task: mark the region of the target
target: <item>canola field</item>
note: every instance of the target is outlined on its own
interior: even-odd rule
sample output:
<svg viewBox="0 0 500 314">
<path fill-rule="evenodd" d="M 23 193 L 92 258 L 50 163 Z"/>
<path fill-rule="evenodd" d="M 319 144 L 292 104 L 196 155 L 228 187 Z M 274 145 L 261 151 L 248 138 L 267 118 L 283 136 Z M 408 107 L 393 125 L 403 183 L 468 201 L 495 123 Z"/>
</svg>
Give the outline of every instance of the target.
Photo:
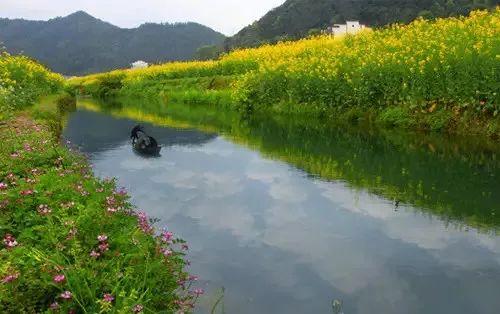
<svg viewBox="0 0 500 314">
<path fill-rule="evenodd" d="M 397 25 L 344 37 L 322 36 L 231 52 L 214 61 L 169 63 L 136 70 L 121 70 L 72 79 L 71 84 L 79 88 L 82 93 L 98 96 L 119 95 L 161 95 L 167 100 L 182 100 L 183 96 L 191 102 L 206 103 L 222 99 L 232 107 L 247 112 L 266 110 L 279 113 L 310 113 L 353 121 L 373 120 L 392 126 L 441 130 L 470 129 L 478 128 L 491 135 L 498 134 L 500 127 L 498 120 L 499 109 L 500 55 L 500 8 L 490 11 L 476 11 L 465 17 L 438 19 L 431 21 L 420 19 L 408 25 Z M 222 84 L 213 84 L 222 76 Z"/>
<path fill-rule="evenodd" d="M 23 56 L 12 56 L 6 53 L 0 53 L 0 120 L 4 119 L 11 115 L 14 110 L 26 108 L 34 103 L 39 96 L 52 93 L 62 87 L 64 82 L 63 77 L 48 70 L 43 66 L 31 59 Z"/>
</svg>

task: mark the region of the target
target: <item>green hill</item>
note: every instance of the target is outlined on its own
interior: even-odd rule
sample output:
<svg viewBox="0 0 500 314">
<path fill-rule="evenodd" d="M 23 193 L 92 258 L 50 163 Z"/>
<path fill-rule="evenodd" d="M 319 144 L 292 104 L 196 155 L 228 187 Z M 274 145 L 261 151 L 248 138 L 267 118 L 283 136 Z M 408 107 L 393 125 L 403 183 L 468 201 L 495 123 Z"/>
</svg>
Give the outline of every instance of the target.
<svg viewBox="0 0 500 314">
<path fill-rule="evenodd" d="M 381 26 L 397 22 L 407 23 L 422 15 L 427 18 L 451 16 L 468 14 L 472 9 L 493 7 L 499 4 L 500 0 L 287 0 L 284 4 L 272 10 L 259 20 L 243 29 L 234 36 L 226 40 L 225 46 L 227 50 L 237 47 L 247 47 L 256 46 L 262 43 L 271 42 L 287 39 L 293 39 L 305 36 L 312 29 L 323 29 L 334 23 L 343 23 L 347 20 L 358 20 L 370 26 Z"/>
<path fill-rule="evenodd" d="M 75 75 L 99 72 L 122 67 L 128 67 L 130 63 L 140 59 L 149 62 L 160 62 L 192 59 L 199 47 L 207 45 L 217 45 L 223 43 L 225 36 L 205 26 L 195 23 L 158 24 L 148 23 L 132 29 L 123 29 L 95 18 L 84 12 L 80 11 L 67 16 L 53 19 L 46 21 L 31 21 L 20 19 L 0 19 L 0 40 L 10 53 L 22 53 L 36 59 L 45 64 L 54 71 L 69 75 Z"/>
</svg>

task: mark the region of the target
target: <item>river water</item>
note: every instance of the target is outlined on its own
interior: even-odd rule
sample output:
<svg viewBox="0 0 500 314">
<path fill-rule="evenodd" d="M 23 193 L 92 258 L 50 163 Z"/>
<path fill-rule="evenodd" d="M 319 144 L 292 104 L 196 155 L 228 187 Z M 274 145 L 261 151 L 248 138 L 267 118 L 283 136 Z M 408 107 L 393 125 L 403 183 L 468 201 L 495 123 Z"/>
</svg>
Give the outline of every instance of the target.
<svg viewBox="0 0 500 314">
<path fill-rule="evenodd" d="M 315 313 L 337 313 L 331 303 L 341 303 L 344 314 L 372 313 L 500 313 L 500 238 L 497 234 L 500 223 L 500 165 L 495 144 L 479 144 L 476 139 L 453 139 L 429 135 L 399 135 L 331 128 L 323 129 L 313 122 L 297 123 L 285 119 L 272 121 L 254 120 L 249 122 L 232 117 L 220 117 L 200 109 L 176 115 L 165 112 L 149 114 L 138 111 L 104 112 L 84 106 L 69 116 L 64 136 L 89 156 L 96 175 L 117 177 L 119 185 L 128 188 L 135 205 L 159 220 L 157 227 L 166 227 L 189 242 L 190 272 L 200 276 L 199 284 L 207 293 L 198 301 L 197 313 L 208 313 L 220 297 L 215 313 Z M 133 152 L 127 136 L 138 120 L 146 120 L 141 122 L 163 147 L 160 158 L 143 158 Z"/>
</svg>

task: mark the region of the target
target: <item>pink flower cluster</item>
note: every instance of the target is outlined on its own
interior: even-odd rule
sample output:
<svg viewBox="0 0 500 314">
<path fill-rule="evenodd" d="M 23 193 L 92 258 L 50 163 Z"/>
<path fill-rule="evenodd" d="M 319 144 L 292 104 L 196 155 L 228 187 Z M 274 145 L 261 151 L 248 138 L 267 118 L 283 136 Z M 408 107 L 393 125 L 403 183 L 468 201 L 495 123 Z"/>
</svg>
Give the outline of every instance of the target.
<svg viewBox="0 0 500 314">
<path fill-rule="evenodd" d="M 60 283 L 64 282 L 66 278 L 65 279 L 65 275 L 61 274 L 57 274 L 59 275 L 55 275 L 53 279 L 54 282 L 59 284 Z"/>
<path fill-rule="evenodd" d="M 127 191 L 126 188 L 122 187 L 115 192 L 118 195 L 122 196 L 122 197 L 127 195 Z"/>
<path fill-rule="evenodd" d="M 164 230 L 161 234 L 161 238 L 162 242 L 167 243 L 171 243 L 173 239 L 174 234 L 170 231 L 168 231 Z"/>
<path fill-rule="evenodd" d="M 29 189 L 27 190 L 21 191 L 20 194 L 22 196 L 27 196 L 32 195 L 34 194 L 34 190 Z"/>
<path fill-rule="evenodd" d="M 91 257 L 96 258 L 100 257 L 103 253 L 109 250 L 108 236 L 104 234 L 97 236 L 98 243 L 99 242 L 98 246 L 98 250 L 92 250 L 90 254 Z"/>
<path fill-rule="evenodd" d="M 106 196 L 106 201 L 107 211 L 110 213 L 114 213 L 121 209 L 121 206 L 120 208 L 117 200 L 116 200 L 114 196 L 108 196 L 107 198 Z"/>
<path fill-rule="evenodd" d="M 6 248 L 10 249 L 16 247 L 18 244 L 17 239 L 16 241 L 15 237 L 10 234 L 6 234 L 4 237 L 3 242 L 6 247 Z"/>
<path fill-rule="evenodd" d="M 153 228 L 149 223 L 149 220 L 146 213 L 142 212 L 137 212 L 136 214 L 138 221 L 138 225 L 139 227 L 144 233 L 149 234 L 153 233 L 154 229 Z"/>
<path fill-rule="evenodd" d="M 43 205 L 39 205 L 38 210 L 37 210 L 40 215 L 44 216 L 49 214 L 53 211 L 47 206 L 49 205 L 41 204 Z"/>
<path fill-rule="evenodd" d="M 109 302 L 110 303 L 114 301 L 114 297 L 111 294 L 107 293 L 105 295 L 104 293 L 103 299 L 105 302 Z"/>
<path fill-rule="evenodd" d="M 0 182 L 0 191 L 5 190 L 9 187 L 8 186 L 6 183 Z"/>
<path fill-rule="evenodd" d="M 72 293 L 69 291 L 64 291 L 64 292 L 60 294 L 60 297 L 65 300 L 69 300 L 72 299 Z"/>
<path fill-rule="evenodd" d="M 197 297 L 199 297 L 199 296 L 204 294 L 204 290 L 201 288 L 195 288 L 195 289 L 191 291 L 191 295 L 192 294 Z"/>
<path fill-rule="evenodd" d="M 4 277 L 1 281 L 1 282 L 5 284 L 5 283 L 9 283 L 14 281 L 15 280 L 19 277 L 19 273 L 12 273 L 14 274 L 10 274 Z"/>
</svg>

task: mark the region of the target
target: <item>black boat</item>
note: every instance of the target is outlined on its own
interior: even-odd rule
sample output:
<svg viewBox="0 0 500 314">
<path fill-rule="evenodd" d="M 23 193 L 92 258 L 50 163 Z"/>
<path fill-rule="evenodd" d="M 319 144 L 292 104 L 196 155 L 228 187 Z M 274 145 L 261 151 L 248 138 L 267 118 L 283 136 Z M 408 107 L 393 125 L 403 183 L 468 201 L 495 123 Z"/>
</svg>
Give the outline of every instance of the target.
<svg viewBox="0 0 500 314">
<path fill-rule="evenodd" d="M 137 125 L 132 129 L 131 134 L 132 145 L 135 152 L 141 155 L 150 156 L 159 156 L 161 150 L 161 146 L 159 146 L 156 140 L 145 132 L 143 126 Z"/>
</svg>

